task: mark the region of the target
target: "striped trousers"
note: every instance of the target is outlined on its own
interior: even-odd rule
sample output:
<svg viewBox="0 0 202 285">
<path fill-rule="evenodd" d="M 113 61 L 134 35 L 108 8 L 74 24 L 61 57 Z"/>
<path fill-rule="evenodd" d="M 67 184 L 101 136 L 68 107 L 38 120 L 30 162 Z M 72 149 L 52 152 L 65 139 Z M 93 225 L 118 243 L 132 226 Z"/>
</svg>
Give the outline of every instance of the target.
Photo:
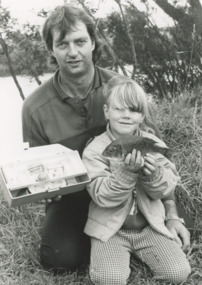
<svg viewBox="0 0 202 285">
<path fill-rule="evenodd" d="M 185 254 L 184 253 L 176 242 L 158 233 L 149 226 L 148 226 L 141 231 L 133 230 L 120 230 L 110 239 L 106 243 L 94 238 L 91 238 L 91 255 L 90 268 L 89 272 L 92 283 L 96 285 L 125 285 L 130 275 L 130 259 L 132 253 L 151 268 L 154 274 L 155 278 L 166 280 L 177 284 L 185 281 L 190 273 L 191 269 Z"/>
</svg>

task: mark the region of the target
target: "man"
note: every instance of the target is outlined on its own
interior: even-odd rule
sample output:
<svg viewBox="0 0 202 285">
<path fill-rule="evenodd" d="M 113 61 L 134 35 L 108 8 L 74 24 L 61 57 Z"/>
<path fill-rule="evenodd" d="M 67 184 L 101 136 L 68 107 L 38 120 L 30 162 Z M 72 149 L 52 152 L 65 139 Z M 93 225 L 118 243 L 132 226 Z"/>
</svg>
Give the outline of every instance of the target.
<svg viewBox="0 0 202 285">
<path fill-rule="evenodd" d="M 52 62 L 58 65 L 58 69 L 54 76 L 41 86 L 30 96 L 25 101 L 23 107 L 23 134 L 25 142 L 29 142 L 31 147 L 56 143 L 59 143 L 69 148 L 78 150 L 81 155 L 88 140 L 93 137 L 101 133 L 105 130 L 106 123 L 103 112 L 103 98 L 102 94 L 104 86 L 115 73 L 98 67 L 95 64 L 100 52 L 93 21 L 82 9 L 66 5 L 56 8 L 46 21 L 43 28 L 43 37 L 51 56 Z M 90 246 L 88 237 L 83 232 L 84 226 L 86 222 L 87 218 L 89 199 L 87 191 L 83 191 L 73 194 L 65 195 L 58 201 L 54 201 L 47 205 L 46 214 L 42 234 L 41 253 L 41 263 L 47 268 L 75 270 L 81 263 L 84 257 L 89 255 Z M 189 244 L 189 236 L 188 232 L 179 219 L 176 210 L 175 204 L 174 200 L 164 201 L 168 216 L 167 226 L 181 242 L 178 236 L 181 236 L 185 249 Z"/>
</svg>

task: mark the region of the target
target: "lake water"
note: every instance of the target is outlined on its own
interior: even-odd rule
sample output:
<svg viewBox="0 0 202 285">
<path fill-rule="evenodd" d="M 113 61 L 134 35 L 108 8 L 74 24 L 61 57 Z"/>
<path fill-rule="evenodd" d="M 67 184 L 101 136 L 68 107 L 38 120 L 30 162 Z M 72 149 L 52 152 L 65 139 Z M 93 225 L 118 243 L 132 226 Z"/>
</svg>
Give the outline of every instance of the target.
<svg viewBox="0 0 202 285">
<path fill-rule="evenodd" d="M 23 101 L 20 96 L 20 94 L 12 78 L 13 77 L 0 77 L 0 133 L 1 131 L 0 139 L 0 153 L 10 148 L 14 145 L 18 145 L 22 143 L 22 131 L 21 114 Z M 30 77 L 22 76 L 18 76 L 17 78 L 19 82 L 25 96 L 26 97 L 34 90 L 38 87 L 38 85 L 35 80 L 30 81 Z M 50 78 L 51 74 L 47 74 L 40 78 L 42 82 Z"/>
</svg>

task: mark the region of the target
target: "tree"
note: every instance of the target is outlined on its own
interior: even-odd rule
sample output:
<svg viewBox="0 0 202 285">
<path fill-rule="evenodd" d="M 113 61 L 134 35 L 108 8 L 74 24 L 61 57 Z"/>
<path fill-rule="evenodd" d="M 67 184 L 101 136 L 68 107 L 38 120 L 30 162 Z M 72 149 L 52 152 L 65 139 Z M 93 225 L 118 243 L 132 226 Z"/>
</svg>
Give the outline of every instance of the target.
<svg viewBox="0 0 202 285">
<path fill-rule="evenodd" d="M 145 87 L 148 92 L 156 93 L 160 97 L 172 97 L 186 89 L 191 88 L 201 83 L 202 72 L 201 69 L 201 52 L 202 50 L 200 36 L 196 31 L 194 21 L 190 21 L 190 16 L 192 20 L 192 9 L 186 5 L 180 8 L 173 6 L 166 1 L 168 12 L 173 14 L 177 20 L 172 27 L 164 28 L 160 28 L 154 25 L 150 19 L 150 12 L 140 12 L 135 6 L 133 1 L 127 1 L 127 5 L 124 5 L 124 12 L 131 38 L 127 35 L 126 26 L 120 13 L 115 12 L 108 16 L 107 20 L 106 34 L 110 37 L 114 50 L 122 61 L 124 65 L 130 65 L 134 62 L 131 41 L 132 40 L 135 47 L 136 57 L 136 71 L 134 75 L 136 79 L 140 81 Z M 147 4 L 147 0 L 143 1 Z"/>
<path fill-rule="evenodd" d="M 39 30 L 39 26 L 32 25 L 28 23 L 27 24 L 23 26 L 23 33 L 19 34 L 17 38 L 13 38 L 17 45 L 17 50 L 16 48 L 15 52 L 17 59 L 16 65 L 16 69 L 18 73 L 22 73 L 30 76 L 34 78 L 40 86 L 41 82 L 39 78 L 47 69 L 47 52 L 43 43 L 42 42 L 41 36 Z"/>
<path fill-rule="evenodd" d="M 39 78 L 45 71 L 49 70 L 47 63 L 47 53 L 45 49 L 45 46 L 42 42 L 40 33 L 39 26 L 28 24 L 30 23 L 25 24 L 22 28 L 18 27 L 17 19 L 12 18 L 9 11 L 1 6 L 0 7 L 0 24 L 1 28 L 0 33 L 0 44 L 2 49 L 0 55 L 4 56 L 7 60 L 3 63 L 8 65 L 10 74 L 11 74 L 16 85 L 20 93 L 21 98 L 24 100 L 25 97 L 18 81 L 16 74 L 22 74 L 27 75 L 34 78 L 40 86 L 41 82 Z"/>
<path fill-rule="evenodd" d="M 2 50 L 1 54 L 5 56 L 6 57 L 9 68 L 9 70 L 14 81 L 19 91 L 21 97 L 24 101 L 24 97 L 25 98 L 21 87 L 17 79 L 12 63 L 9 53 L 9 50 L 6 40 L 9 40 L 10 36 L 12 32 L 12 27 L 15 25 L 16 21 L 16 20 L 11 18 L 9 11 L 1 6 L 1 1 L 0 4 L 0 27 L 1 25 L 0 34 L 0 44 L 2 48 Z"/>
</svg>

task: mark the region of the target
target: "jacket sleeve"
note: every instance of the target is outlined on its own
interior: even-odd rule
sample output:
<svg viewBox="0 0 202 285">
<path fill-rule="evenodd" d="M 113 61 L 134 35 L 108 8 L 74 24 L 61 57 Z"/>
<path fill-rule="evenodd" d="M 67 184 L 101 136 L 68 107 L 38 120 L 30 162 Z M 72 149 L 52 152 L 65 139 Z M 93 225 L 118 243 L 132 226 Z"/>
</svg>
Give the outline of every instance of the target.
<svg viewBox="0 0 202 285">
<path fill-rule="evenodd" d="M 177 172 L 175 165 L 161 154 L 155 154 L 157 158 L 158 167 L 156 173 L 153 174 L 155 175 L 149 176 L 142 176 L 144 175 L 139 176 L 138 183 L 138 187 L 143 190 L 153 199 L 163 199 L 173 197 L 176 185 L 180 182 L 180 178 Z"/>
<path fill-rule="evenodd" d="M 87 185 L 87 189 L 90 195 L 96 204 L 101 207 L 115 207 L 120 205 L 126 202 L 134 189 L 137 179 L 137 174 L 128 172 L 123 169 L 122 165 L 124 164 L 117 162 L 112 164 L 112 162 L 103 157 L 99 154 L 91 150 L 87 147 L 84 151 L 83 156 L 83 161 L 87 169 L 89 175 L 92 181 Z"/>
<path fill-rule="evenodd" d="M 48 140 L 47 139 L 44 135 L 44 133 L 41 125 L 39 121 L 34 120 L 33 115 L 30 110 L 28 104 L 27 106 L 26 102 L 25 100 L 22 110 L 22 121 L 23 141 L 25 142 L 29 142 L 30 147 L 40 146 L 49 144 Z"/>
</svg>

